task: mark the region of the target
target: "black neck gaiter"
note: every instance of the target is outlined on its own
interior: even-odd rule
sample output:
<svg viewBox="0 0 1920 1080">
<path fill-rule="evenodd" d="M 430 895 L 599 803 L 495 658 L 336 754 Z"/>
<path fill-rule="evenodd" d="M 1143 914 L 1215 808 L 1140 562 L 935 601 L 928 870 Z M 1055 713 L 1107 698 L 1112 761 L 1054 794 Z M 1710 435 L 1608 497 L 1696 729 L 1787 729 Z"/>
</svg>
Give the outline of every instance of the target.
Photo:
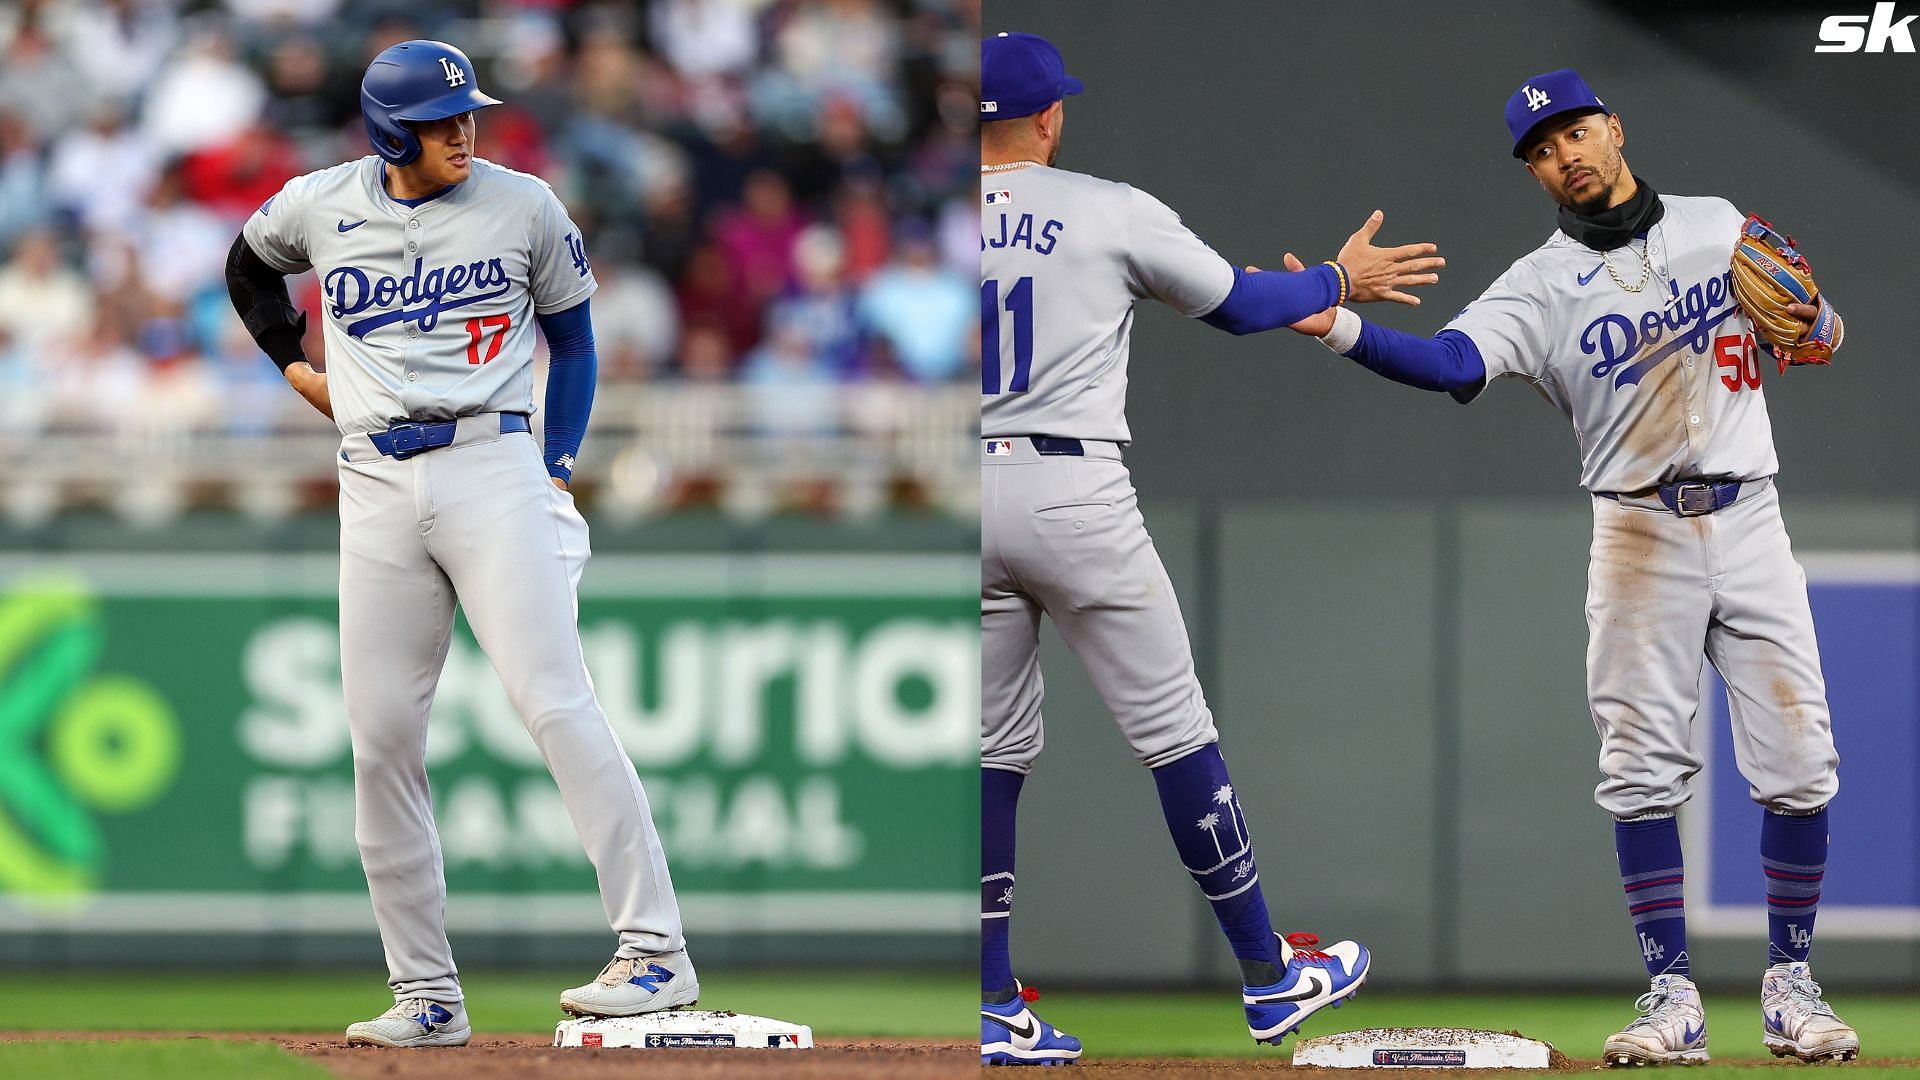
<svg viewBox="0 0 1920 1080">
<path fill-rule="evenodd" d="M 1636 177 L 1637 190 L 1633 196 L 1618 206 L 1589 214 L 1568 206 L 1561 206 L 1558 212 L 1558 228 L 1577 241 L 1597 251 L 1609 251 L 1626 245 L 1636 236 L 1645 232 L 1661 220 L 1664 214 L 1664 204 L 1645 179 Z"/>
</svg>

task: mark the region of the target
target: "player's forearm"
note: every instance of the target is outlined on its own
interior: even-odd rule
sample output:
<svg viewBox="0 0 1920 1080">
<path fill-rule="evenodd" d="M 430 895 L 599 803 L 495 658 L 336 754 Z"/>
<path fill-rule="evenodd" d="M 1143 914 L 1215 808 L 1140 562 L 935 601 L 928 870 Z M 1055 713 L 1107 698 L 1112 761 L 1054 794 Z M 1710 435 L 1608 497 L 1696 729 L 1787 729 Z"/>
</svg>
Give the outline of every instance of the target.
<svg viewBox="0 0 1920 1080">
<path fill-rule="evenodd" d="M 242 233 L 231 246 L 225 269 L 225 277 L 231 301 L 244 326 L 261 349 L 283 372 L 291 365 L 305 360 L 302 342 L 306 325 L 305 316 L 293 307 L 283 274 L 266 263 L 251 249 Z"/>
<path fill-rule="evenodd" d="M 588 301 L 564 311 L 536 317 L 549 346 L 549 368 L 545 407 L 543 455 L 550 477 L 569 482 L 590 415 L 597 375 L 597 360 Z"/>
<path fill-rule="evenodd" d="M 1200 317 L 1208 325 L 1238 335 L 1278 329 L 1344 302 L 1341 272 L 1329 263 L 1296 272 L 1269 272 L 1235 269 L 1234 285 L 1226 298 L 1212 311 Z"/>
<path fill-rule="evenodd" d="M 308 361 L 300 360 L 287 365 L 282 371 L 289 384 L 310 404 L 329 419 L 333 418 L 328 380 L 326 374 L 316 371 Z"/>
<path fill-rule="evenodd" d="M 1423 338 L 1364 321 L 1358 315 L 1343 307 L 1336 317 L 1334 329 L 1320 340 L 1336 351 L 1386 378 L 1421 389 L 1440 392 L 1463 390 L 1480 385 L 1486 378 L 1485 362 L 1471 338 L 1457 330 L 1444 330 L 1432 338 Z"/>
</svg>

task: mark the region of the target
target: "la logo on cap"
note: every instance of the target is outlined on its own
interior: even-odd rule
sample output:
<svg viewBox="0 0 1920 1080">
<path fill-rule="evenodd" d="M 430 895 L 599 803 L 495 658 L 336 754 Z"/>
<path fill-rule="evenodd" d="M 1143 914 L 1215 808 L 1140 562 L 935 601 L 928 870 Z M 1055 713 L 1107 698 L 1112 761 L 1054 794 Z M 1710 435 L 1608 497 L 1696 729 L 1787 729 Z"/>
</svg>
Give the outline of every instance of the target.
<svg viewBox="0 0 1920 1080">
<path fill-rule="evenodd" d="M 1546 105 L 1550 104 L 1551 100 L 1547 93 L 1528 84 L 1523 90 L 1530 111 L 1536 112 Z"/>
</svg>

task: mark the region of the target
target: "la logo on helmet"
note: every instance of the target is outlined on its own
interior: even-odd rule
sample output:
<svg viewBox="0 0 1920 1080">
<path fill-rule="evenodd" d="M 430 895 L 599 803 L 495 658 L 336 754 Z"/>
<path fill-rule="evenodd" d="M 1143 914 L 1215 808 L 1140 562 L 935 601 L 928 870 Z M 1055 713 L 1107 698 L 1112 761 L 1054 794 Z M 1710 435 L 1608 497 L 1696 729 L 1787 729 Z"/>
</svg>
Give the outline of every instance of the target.
<svg viewBox="0 0 1920 1080">
<path fill-rule="evenodd" d="M 447 85 L 451 87 L 456 87 L 465 83 L 467 79 L 464 71 L 449 58 L 444 56 L 439 58 L 439 62 L 443 70 Z"/>
</svg>

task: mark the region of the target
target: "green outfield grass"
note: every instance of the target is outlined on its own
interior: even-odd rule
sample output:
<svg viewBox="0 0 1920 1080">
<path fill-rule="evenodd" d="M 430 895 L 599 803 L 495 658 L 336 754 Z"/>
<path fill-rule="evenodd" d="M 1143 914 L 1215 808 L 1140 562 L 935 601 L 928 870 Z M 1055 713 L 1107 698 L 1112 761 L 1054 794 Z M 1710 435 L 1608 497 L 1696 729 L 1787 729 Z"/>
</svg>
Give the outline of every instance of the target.
<svg viewBox="0 0 1920 1080">
<path fill-rule="evenodd" d="M 1247 1036 L 1234 993 L 1153 995 L 1061 989 L 1047 992 L 1036 1007 L 1047 1020 L 1083 1039 L 1087 1060 L 1138 1057 L 1289 1057 L 1292 1040 L 1282 1049 L 1256 1046 Z M 1605 1038 L 1633 1017 L 1632 994 L 1419 995 L 1369 992 L 1338 1011 L 1324 1011 L 1308 1022 L 1305 1037 L 1370 1027 L 1448 1026 L 1517 1031 L 1547 1041 L 1574 1059 L 1597 1060 Z M 1866 1058 L 1920 1060 L 1920 996 L 1829 994 L 1836 1011 L 1860 1032 Z M 1709 992 L 1704 995 L 1714 1061 L 1732 1063 L 1773 1061 L 1761 1044 L 1758 999 L 1751 994 Z M 1717 1065 L 1685 1072 L 1696 1080 L 1755 1071 Z M 1888 1070 L 1908 1077 L 1920 1075 L 1920 1069 Z M 1849 1077 L 1877 1071 L 1848 1066 Z"/>
<path fill-rule="evenodd" d="M 255 1080 L 329 1080 L 332 1074 L 315 1063 L 268 1043 L 223 1042 L 203 1040 L 155 1040 L 83 1042 L 55 1041 L 0 1044 L 0 1080 L 84 1080 L 96 1077 L 117 1080 L 204 1080 L 227 1077 Z"/>
<path fill-rule="evenodd" d="M 373 1017 L 392 1003 L 383 980 L 374 974 L 213 974 L 124 973 L 0 974 L 0 1030 L 220 1031 L 339 1032 L 352 1022 Z M 797 970 L 778 974 L 702 972 L 702 1006 L 772 1016 L 809 1024 L 819 1036 L 975 1039 L 975 979 L 968 974 L 821 973 Z M 581 981 L 579 972 L 530 973 L 476 973 L 461 976 L 475 1031 L 496 1034 L 550 1032 L 562 1017 L 557 1004 L 558 992 Z M 115 989 L 110 996 L 103 991 L 109 977 Z"/>
<path fill-rule="evenodd" d="M 0 1031 L 276 1032 L 338 1035 L 350 1023 L 375 1016 L 392 1002 L 378 975 L 336 973 L 223 975 L 114 972 L 74 974 L 0 973 Z M 799 970 L 780 974 L 702 973 L 702 1005 L 807 1022 L 819 1036 L 858 1038 L 941 1038 L 972 1041 L 976 980 L 969 974 L 823 974 Z M 258 1080 L 314 1080 L 332 1075 L 316 1064 L 269 1044 L 185 1039 L 83 1042 L 0 1041 L 0 1080 L 99 1077 L 117 1080 L 205 1080 L 227 1076 Z M 557 994 L 580 980 L 580 973 L 480 973 L 462 975 L 476 1033 L 550 1035 L 558 1019 Z"/>
</svg>

